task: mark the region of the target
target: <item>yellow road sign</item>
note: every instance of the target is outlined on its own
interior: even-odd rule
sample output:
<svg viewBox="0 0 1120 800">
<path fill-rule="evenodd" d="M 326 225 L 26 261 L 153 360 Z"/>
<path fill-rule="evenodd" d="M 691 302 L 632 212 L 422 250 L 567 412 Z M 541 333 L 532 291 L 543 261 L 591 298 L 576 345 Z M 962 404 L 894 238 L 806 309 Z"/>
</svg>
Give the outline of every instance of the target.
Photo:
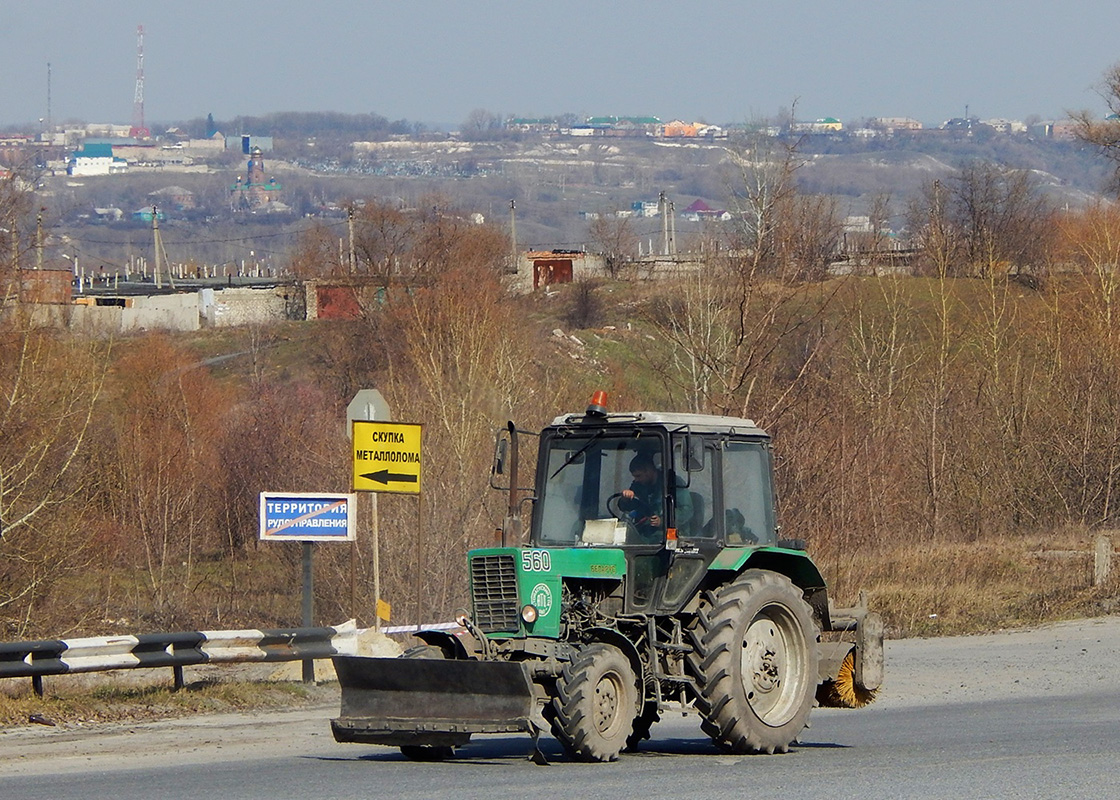
<svg viewBox="0 0 1120 800">
<path fill-rule="evenodd" d="M 355 420 L 352 424 L 353 458 L 353 491 L 387 492 L 419 494 L 421 490 L 421 424 Z"/>
</svg>

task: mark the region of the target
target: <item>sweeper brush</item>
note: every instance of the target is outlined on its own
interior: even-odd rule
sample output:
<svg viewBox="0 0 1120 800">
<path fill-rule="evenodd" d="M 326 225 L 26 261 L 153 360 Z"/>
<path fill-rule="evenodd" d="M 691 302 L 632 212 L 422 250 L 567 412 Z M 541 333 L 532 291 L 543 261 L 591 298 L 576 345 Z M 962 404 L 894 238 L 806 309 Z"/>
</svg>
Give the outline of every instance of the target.
<svg viewBox="0 0 1120 800">
<path fill-rule="evenodd" d="M 860 708 L 872 702 L 877 694 L 878 689 L 868 689 L 857 684 L 855 680 L 855 651 L 853 647 L 848 653 L 842 662 L 835 678 L 822 682 L 818 687 L 816 696 L 820 706 L 835 708 Z"/>
</svg>

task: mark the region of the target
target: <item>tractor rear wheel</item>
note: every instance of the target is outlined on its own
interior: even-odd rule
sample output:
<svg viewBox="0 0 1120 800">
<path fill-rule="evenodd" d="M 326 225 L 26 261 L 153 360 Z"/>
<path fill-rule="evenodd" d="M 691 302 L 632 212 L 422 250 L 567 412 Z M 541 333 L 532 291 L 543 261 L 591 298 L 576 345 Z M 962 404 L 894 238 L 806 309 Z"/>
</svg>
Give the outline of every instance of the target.
<svg viewBox="0 0 1120 800">
<path fill-rule="evenodd" d="M 718 746 L 733 753 L 784 753 L 806 725 L 814 700 L 818 673 L 817 631 L 811 609 L 787 577 L 767 570 L 748 570 L 732 583 L 706 594 L 693 635 L 694 652 L 690 658 L 690 666 L 697 683 L 696 703 L 704 718 L 702 728 Z"/>
<path fill-rule="evenodd" d="M 615 761 L 626 744 L 639 710 L 636 677 L 629 661 L 619 649 L 608 645 L 594 644 L 583 648 L 558 678 L 549 716 L 553 733 L 573 760 L 593 762 Z"/>
</svg>

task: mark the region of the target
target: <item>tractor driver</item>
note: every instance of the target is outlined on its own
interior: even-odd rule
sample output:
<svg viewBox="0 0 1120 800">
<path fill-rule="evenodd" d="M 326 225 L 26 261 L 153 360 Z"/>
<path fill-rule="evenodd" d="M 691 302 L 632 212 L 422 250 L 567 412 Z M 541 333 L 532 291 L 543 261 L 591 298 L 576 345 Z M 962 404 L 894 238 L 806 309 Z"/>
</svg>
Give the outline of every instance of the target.
<svg viewBox="0 0 1120 800">
<path fill-rule="evenodd" d="M 622 491 L 618 506 L 621 510 L 629 512 L 642 542 L 655 543 L 663 540 L 665 531 L 664 490 L 660 472 L 649 455 L 640 452 L 630 461 L 629 468 L 633 481 L 630 487 Z M 688 491 L 678 489 L 676 493 L 676 513 L 679 520 L 690 520 L 692 515 L 691 497 Z"/>
</svg>

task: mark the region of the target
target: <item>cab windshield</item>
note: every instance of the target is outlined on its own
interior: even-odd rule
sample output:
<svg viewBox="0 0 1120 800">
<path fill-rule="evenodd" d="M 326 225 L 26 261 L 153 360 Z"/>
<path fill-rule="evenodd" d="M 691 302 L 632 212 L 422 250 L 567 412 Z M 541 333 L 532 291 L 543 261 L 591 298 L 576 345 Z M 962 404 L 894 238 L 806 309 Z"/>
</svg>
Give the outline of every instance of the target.
<svg viewBox="0 0 1120 800">
<path fill-rule="evenodd" d="M 666 440 L 663 435 L 646 431 L 610 432 L 600 430 L 574 435 L 554 435 L 547 445 L 545 458 L 539 467 L 543 492 L 537 503 L 532 538 L 534 544 L 550 546 L 648 544 L 660 541 L 668 512 L 664 507 L 666 486 L 663 463 Z M 635 498 L 623 497 L 627 489 Z"/>
</svg>

